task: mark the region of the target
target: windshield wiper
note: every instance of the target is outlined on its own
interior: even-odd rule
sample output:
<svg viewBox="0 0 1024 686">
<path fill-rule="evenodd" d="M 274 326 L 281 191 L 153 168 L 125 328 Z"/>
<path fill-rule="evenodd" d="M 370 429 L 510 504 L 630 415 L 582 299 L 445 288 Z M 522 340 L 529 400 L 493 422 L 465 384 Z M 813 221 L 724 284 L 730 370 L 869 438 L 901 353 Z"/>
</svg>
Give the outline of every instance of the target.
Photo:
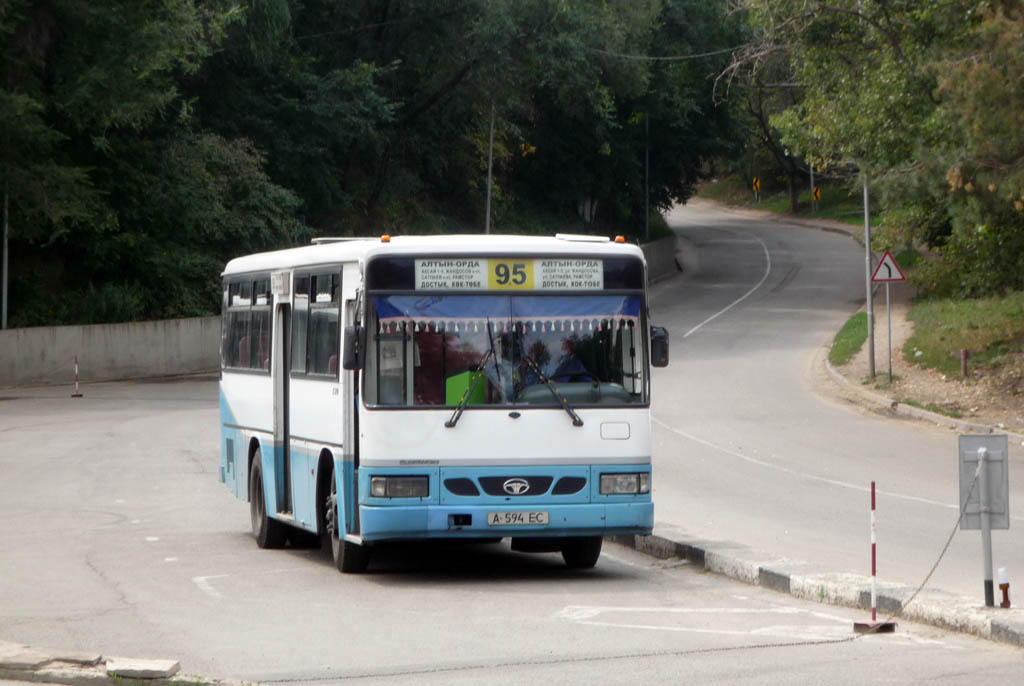
<svg viewBox="0 0 1024 686">
<path fill-rule="evenodd" d="M 480 381 L 485 377 L 485 373 L 482 373 L 473 375 L 473 381 L 466 389 L 461 398 L 452 416 L 445 423 L 445 428 L 454 428 L 459 420 L 469 401 L 476 389 Z M 470 369 L 476 371 L 482 371 L 489 357 L 493 360 L 496 373 L 500 381 L 500 373 L 494 351 L 493 346 L 493 339 L 491 334 L 490 322 L 488 318 L 487 325 L 489 347 L 475 367 Z"/>
<path fill-rule="evenodd" d="M 524 353 L 523 357 L 540 379 L 547 387 L 568 415 L 572 418 L 574 426 L 583 426 L 584 423 L 565 398 L 561 394 L 551 379 L 544 374 L 538 365 L 531 356 Z"/>
</svg>

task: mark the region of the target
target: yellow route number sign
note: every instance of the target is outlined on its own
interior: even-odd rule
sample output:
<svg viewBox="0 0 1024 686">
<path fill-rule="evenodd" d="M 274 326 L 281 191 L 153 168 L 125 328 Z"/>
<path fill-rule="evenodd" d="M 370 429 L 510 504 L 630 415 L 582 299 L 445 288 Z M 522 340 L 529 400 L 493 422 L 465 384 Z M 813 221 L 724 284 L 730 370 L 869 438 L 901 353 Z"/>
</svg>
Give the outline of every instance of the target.
<svg viewBox="0 0 1024 686">
<path fill-rule="evenodd" d="M 488 263 L 489 273 L 488 282 L 489 290 L 534 290 L 534 259 L 489 259 Z"/>
</svg>

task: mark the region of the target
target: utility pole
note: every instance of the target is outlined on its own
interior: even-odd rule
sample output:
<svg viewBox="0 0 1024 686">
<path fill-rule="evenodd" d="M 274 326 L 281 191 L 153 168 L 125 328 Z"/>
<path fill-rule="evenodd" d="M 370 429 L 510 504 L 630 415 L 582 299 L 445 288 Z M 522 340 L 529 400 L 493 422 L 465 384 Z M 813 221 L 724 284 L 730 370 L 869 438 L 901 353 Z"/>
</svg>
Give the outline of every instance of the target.
<svg viewBox="0 0 1024 686">
<path fill-rule="evenodd" d="M 487 182 L 486 205 L 485 230 L 485 234 L 490 234 L 491 205 L 492 179 L 493 151 L 494 125 L 495 117 L 495 105 L 492 97 L 490 117 L 489 150 L 488 157 L 488 169 Z"/>
<path fill-rule="evenodd" d="M 649 116 L 645 113 L 645 205 L 645 242 L 649 242 L 650 238 L 649 219 Z"/>
<path fill-rule="evenodd" d="M 817 211 L 816 202 L 814 192 L 815 188 L 814 177 L 814 169 L 813 164 L 809 165 L 810 173 L 810 183 L 811 203 L 811 207 L 812 211 Z"/>
<path fill-rule="evenodd" d="M 865 172 L 863 178 L 863 201 L 864 223 L 865 258 L 866 300 L 868 357 L 869 367 L 869 377 L 874 380 L 875 374 L 874 333 L 873 299 L 871 275 L 872 275 L 871 262 L 871 242 L 869 200 L 867 173 Z"/>
<path fill-rule="evenodd" d="M 8 306 L 8 244 L 9 222 L 9 200 L 8 183 L 5 179 L 4 185 L 3 204 L 2 275 L 2 306 L 0 306 L 0 329 L 7 330 Z"/>
</svg>

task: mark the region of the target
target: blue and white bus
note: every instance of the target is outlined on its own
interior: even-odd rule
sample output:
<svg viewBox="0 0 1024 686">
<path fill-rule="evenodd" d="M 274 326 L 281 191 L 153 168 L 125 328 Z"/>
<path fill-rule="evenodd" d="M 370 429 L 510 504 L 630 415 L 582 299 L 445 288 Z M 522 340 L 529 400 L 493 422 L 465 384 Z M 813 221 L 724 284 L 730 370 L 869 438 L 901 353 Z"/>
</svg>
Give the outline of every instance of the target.
<svg viewBox="0 0 1024 686">
<path fill-rule="evenodd" d="M 509 538 L 513 550 L 560 552 L 569 567 L 593 567 L 599 557 L 603 535 L 650 534 L 653 524 L 649 368 L 668 364 L 668 333 L 648 323 L 645 260 L 638 246 L 586 236 L 476 236 L 317 239 L 311 246 L 239 257 L 228 263 L 223 274 L 223 323 L 220 410 L 222 431 L 220 477 L 238 498 L 249 501 L 252 528 L 259 547 L 270 548 L 311 540 L 330 544 L 336 566 L 343 572 L 365 571 L 375 543 L 400 540 Z"/>
</svg>

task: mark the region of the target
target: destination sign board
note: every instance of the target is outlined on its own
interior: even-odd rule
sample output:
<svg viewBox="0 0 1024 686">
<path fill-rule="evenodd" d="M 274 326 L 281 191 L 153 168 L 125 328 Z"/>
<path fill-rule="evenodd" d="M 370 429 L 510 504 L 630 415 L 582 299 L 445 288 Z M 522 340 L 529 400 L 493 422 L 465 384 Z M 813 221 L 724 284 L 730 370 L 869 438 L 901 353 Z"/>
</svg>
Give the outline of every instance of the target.
<svg viewBox="0 0 1024 686">
<path fill-rule="evenodd" d="M 426 258 L 415 260 L 415 290 L 468 290 L 472 291 L 543 290 L 602 290 L 604 286 L 604 267 L 602 259 L 568 258 Z"/>
</svg>

